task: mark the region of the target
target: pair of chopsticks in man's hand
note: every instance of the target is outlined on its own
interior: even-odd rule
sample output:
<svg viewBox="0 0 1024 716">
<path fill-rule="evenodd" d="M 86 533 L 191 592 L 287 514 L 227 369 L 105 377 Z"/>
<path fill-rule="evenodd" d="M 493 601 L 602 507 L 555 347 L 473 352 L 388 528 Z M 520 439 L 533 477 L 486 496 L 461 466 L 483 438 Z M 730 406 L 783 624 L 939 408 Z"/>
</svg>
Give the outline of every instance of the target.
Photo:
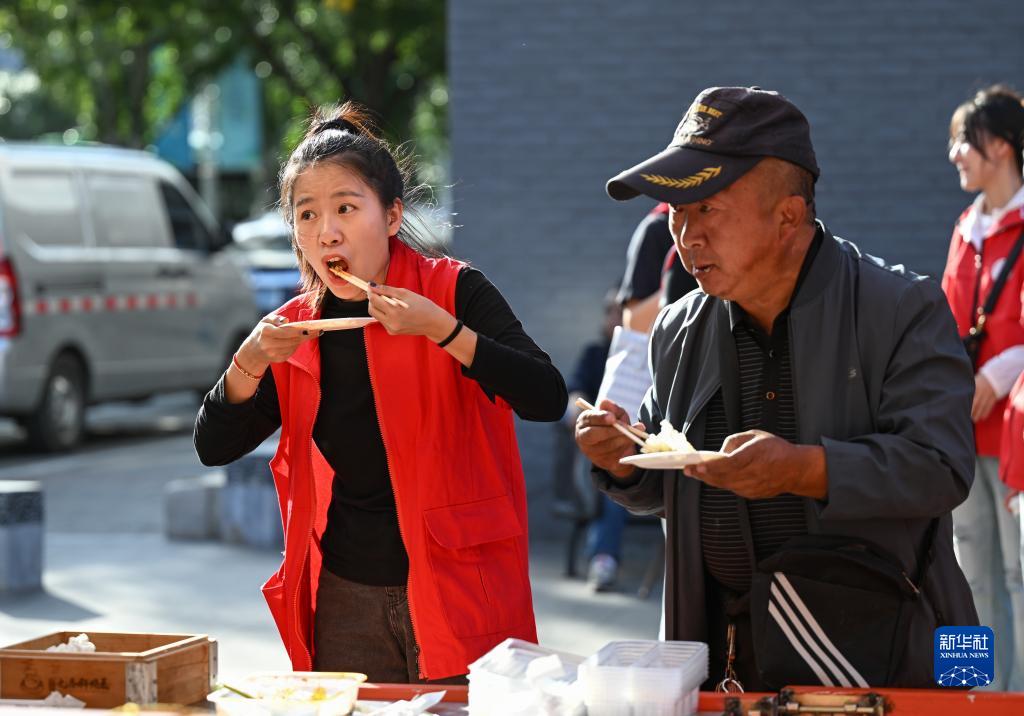
<svg viewBox="0 0 1024 716">
<path fill-rule="evenodd" d="M 649 434 L 643 430 L 615 421 L 613 427 L 639 445 L 643 446 Z M 582 398 L 576 398 L 575 405 L 585 410 L 596 410 L 597 408 Z"/>
</svg>

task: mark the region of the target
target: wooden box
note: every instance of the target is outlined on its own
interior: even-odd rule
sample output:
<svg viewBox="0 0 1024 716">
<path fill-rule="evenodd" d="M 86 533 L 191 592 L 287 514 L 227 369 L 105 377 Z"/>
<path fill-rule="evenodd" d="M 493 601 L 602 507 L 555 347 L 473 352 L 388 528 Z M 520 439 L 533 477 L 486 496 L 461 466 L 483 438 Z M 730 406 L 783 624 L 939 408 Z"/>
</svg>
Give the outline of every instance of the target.
<svg viewBox="0 0 1024 716">
<path fill-rule="evenodd" d="M 217 642 L 205 635 L 85 632 L 97 649 L 95 653 L 47 652 L 45 648 L 66 642 L 80 632 L 58 632 L 0 649 L 0 699 L 42 699 L 55 690 L 74 696 L 94 708 L 116 707 L 127 702 L 142 704 L 158 703 L 187 705 L 203 701 L 213 689 L 217 675 Z"/>
</svg>

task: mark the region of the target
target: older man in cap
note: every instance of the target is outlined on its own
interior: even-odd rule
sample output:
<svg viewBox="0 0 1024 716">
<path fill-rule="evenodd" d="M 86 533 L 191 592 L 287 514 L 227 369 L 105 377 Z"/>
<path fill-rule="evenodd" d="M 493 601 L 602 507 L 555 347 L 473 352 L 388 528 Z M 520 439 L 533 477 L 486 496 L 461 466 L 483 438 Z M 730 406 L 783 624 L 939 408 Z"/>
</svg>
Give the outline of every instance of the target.
<svg viewBox="0 0 1024 716">
<path fill-rule="evenodd" d="M 783 96 L 756 88 L 722 87 L 703 90 L 689 107 L 666 150 L 611 179 L 606 189 L 619 201 L 643 194 L 670 204 L 675 248 L 701 288 L 661 311 L 651 335 L 650 360 L 654 381 L 635 425 L 655 433 L 666 419 L 699 449 L 721 453 L 703 458 L 682 452 L 656 458 L 665 469 L 637 467 L 650 459 L 612 423 L 632 423 L 633 418 L 609 400 L 578 417 L 577 444 L 592 462 L 600 489 L 635 513 L 663 515 L 667 520 L 666 639 L 707 641 L 711 648 L 711 683 L 725 689 L 768 689 L 796 683 L 847 686 L 932 686 L 933 633 L 937 626 L 978 624 L 970 592 L 953 555 L 950 513 L 968 494 L 973 475 L 972 372 L 942 292 L 935 282 L 861 253 L 853 244 L 834 237 L 814 213 L 814 186 L 819 173 L 805 116 Z"/>
</svg>

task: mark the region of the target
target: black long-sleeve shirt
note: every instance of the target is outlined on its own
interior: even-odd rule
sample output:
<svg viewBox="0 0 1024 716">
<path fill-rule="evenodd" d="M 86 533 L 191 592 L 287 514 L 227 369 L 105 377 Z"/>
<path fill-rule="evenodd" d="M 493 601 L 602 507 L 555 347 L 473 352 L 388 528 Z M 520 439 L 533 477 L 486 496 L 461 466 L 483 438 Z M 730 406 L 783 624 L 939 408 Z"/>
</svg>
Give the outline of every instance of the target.
<svg viewBox="0 0 1024 716">
<path fill-rule="evenodd" d="M 409 560 L 399 532 L 395 502 L 368 371 L 363 330 L 331 331 L 320 337 L 321 399 L 313 434 L 314 441 L 335 473 L 327 527 L 321 542 L 325 567 L 342 578 L 365 584 L 391 586 L 406 584 Z M 568 394 L 562 377 L 549 358 L 526 333 L 499 290 L 479 271 L 468 267 L 461 272 L 456 283 L 455 316 L 479 335 L 472 367 L 462 369 L 465 376 L 477 381 L 492 401 L 496 395 L 506 400 L 523 420 L 556 421 L 563 415 Z M 227 403 L 223 377 L 206 397 L 196 420 L 195 443 L 200 460 L 207 465 L 224 465 L 248 453 L 280 427 L 280 409 L 271 370 L 266 372 L 253 398 L 240 404 Z M 368 316 L 368 301 L 341 301 L 328 292 L 323 305 L 322 318 Z"/>
</svg>

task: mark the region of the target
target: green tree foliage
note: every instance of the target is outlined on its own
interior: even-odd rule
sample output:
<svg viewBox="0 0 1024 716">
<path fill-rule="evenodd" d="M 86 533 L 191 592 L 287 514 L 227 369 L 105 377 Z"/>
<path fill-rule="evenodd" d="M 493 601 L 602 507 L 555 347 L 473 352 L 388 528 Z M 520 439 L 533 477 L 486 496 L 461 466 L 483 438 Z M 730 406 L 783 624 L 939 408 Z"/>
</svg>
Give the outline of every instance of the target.
<svg viewBox="0 0 1024 716">
<path fill-rule="evenodd" d="M 175 0 L 131 3 L 108 0 L 6 0 L 0 7 L 0 47 L 16 50 L 39 79 L 37 105 L 50 105 L 73 119 L 81 138 L 140 148 L 153 141 L 184 104 L 207 82 L 236 58 L 244 56 L 263 82 L 268 151 L 273 155 L 289 147 L 295 140 L 310 106 L 352 99 L 365 103 L 380 117 L 382 128 L 393 139 L 417 138 L 433 153 L 443 141 L 447 96 L 444 79 L 444 3 L 440 0 Z"/>
</svg>

